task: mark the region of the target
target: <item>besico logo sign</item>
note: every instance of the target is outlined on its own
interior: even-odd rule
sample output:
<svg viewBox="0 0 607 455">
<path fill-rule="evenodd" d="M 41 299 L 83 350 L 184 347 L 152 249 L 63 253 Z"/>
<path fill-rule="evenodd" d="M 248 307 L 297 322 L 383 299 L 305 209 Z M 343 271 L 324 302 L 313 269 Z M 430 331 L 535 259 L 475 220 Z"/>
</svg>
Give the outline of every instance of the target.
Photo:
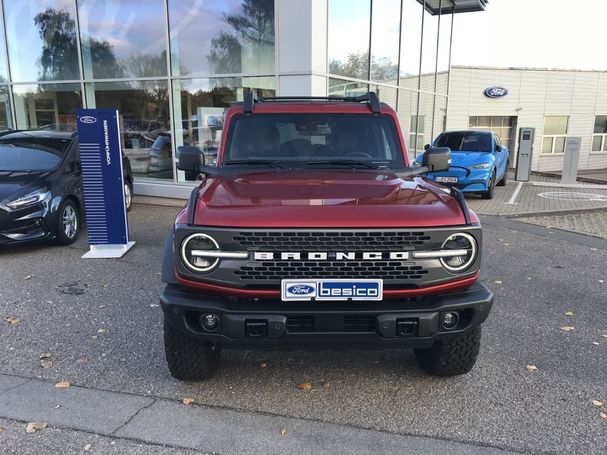
<svg viewBox="0 0 607 455">
<path fill-rule="evenodd" d="M 509 93 L 507 89 L 502 87 L 490 87 L 486 89 L 484 93 L 486 97 L 493 98 L 499 98 L 504 97 Z"/>
<path fill-rule="evenodd" d="M 305 301 L 316 300 L 320 301 L 353 300 L 382 300 L 383 294 L 383 281 L 380 279 L 322 279 L 300 280 L 288 279 L 282 281 L 282 289 L 281 296 L 283 301 Z"/>
</svg>

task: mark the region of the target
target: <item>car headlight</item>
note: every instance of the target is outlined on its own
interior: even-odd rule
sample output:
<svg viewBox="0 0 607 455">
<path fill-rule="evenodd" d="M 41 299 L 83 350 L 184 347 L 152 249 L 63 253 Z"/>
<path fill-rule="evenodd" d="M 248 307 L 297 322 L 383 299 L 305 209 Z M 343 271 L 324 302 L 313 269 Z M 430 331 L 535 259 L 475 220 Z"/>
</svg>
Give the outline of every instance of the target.
<svg viewBox="0 0 607 455">
<path fill-rule="evenodd" d="M 50 193 L 47 188 L 41 188 L 7 203 L 6 206 L 13 210 L 21 209 L 35 204 L 43 201 L 49 197 Z"/>
<path fill-rule="evenodd" d="M 470 166 L 471 169 L 487 169 L 491 167 L 492 165 L 492 163 L 483 163 L 481 164 Z"/>
<path fill-rule="evenodd" d="M 207 272 L 214 268 L 219 263 L 219 258 L 212 253 L 214 252 L 219 253 L 219 246 L 215 240 L 207 234 L 200 233 L 196 233 L 190 235 L 184 239 L 181 245 L 181 257 L 187 267 L 194 271 L 201 272 Z"/>
<path fill-rule="evenodd" d="M 460 250 L 465 253 L 454 256 L 444 257 L 440 259 L 441 263 L 445 269 L 451 272 L 461 272 L 469 268 L 476 259 L 478 250 L 476 241 L 472 235 L 465 233 L 457 233 L 449 236 L 442 245 L 442 250 Z"/>
</svg>

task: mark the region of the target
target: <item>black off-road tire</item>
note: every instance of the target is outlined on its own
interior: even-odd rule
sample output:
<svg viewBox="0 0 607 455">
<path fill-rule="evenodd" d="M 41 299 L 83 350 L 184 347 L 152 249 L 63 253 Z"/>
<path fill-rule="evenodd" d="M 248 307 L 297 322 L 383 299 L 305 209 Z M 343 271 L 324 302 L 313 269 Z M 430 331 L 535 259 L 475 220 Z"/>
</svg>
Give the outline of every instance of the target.
<svg viewBox="0 0 607 455">
<path fill-rule="evenodd" d="M 497 184 L 498 186 L 502 186 L 503 187 L 507 185 L 508 177 L 508 175 L 509 163 L 506 164 L 506 169 L 503 178 Z"/>
<path fill-rule="evenodd" d="M 496 181 L 495 183 L 496 177 L 496 170 L 494 170 L 490 181 L 488 190 L 484 192 L 481 193 L 482 198 L 485 199 L 493 199 L 495 191 Z"/>
<path fill-rule="evenodd" d="M 418 349 L 414 351 L 419 365 L 428 373 L 432 375 L 446 377 L 459 375 L 467 373 L 474 367 L 480 349 L 481 339 L 481 328 L 480 326 L 462 335 L 435 342 L 432 347 L 425 349 Z"/>
<path fill-rule="evenodd" d="M 165 354 L 169 370 L 172 376 L 177 379 L 187 381 L 199 381 L 212 377 L 219 366 L 221 354 L 221 344 L 200 341 L 177 330 L 165 317 L 164 324 L 164 336 Z"/>
</svg>

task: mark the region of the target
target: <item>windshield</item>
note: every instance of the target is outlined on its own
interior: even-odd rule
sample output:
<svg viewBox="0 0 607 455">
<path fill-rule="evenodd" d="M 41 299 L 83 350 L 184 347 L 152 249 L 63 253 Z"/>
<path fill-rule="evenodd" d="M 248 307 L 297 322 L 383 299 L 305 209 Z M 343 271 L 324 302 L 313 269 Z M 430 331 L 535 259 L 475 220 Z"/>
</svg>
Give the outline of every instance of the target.
<svg viewBox="0 0 607 455">
<path fill-rule="evenodd" d="M 435 147 L 448 147 L 453 151 L 487 152 L 491 152 L 491 145 L 490 134 L 481 132 L 447 132 L 441 134 L 435 141 Z"/>
<path fill-rule="evenodd" d="M 59 166 L 70 143 L 70 139 L 43 138 L 41 137 L 18 137 L 16 138 L 4 138 L 0 139 L 0 171 L 21 172 L 32 172 L 49 171 L 53 170 Z"/>
<path fill-rule="evenodd" d="M 231 164 L 246 165 L 272 164 L 277 167 L 325 167 L 396 168 L 404 167 L 403 155 L 395 126 L 391 116 L 382 116 L 339 114 L 254 114 L 256 115 L 234 117 L 230 131 L 223 163 L 227 166 Z"/>
</svg>

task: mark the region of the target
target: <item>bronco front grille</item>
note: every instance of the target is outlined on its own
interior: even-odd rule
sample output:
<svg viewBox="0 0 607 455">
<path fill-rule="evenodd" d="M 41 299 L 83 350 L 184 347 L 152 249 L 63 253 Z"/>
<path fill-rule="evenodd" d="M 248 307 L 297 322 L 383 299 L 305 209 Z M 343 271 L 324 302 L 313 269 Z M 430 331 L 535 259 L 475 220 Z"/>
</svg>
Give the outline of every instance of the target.
<svg viewBox="0 0 607 455">
<path fill-rule="evenodd" d="M 328 232 L 318 231 L 296 232 L 285 231 L 287 232 L 238 232 L 233 238 L 234 243 L 250 251 L 371 251 L 388 251 L 405 247 L 419 247 L 432 238 L 424 232 L 416 231 L 383 231 L 379 232 L 373 231 L 352 231 Z"/>
<path fill-rule="evenodd" d="M 261 262 L 245 264 L 233 272 L 242 280 L 249 281 L 277 280 L 293 278 L 379 278 L 386 280 L 421 280 L 429 271 L 414 263 L 399 261 L 313 261 L 290 261 L 288 262 Z"/>
</svg>

